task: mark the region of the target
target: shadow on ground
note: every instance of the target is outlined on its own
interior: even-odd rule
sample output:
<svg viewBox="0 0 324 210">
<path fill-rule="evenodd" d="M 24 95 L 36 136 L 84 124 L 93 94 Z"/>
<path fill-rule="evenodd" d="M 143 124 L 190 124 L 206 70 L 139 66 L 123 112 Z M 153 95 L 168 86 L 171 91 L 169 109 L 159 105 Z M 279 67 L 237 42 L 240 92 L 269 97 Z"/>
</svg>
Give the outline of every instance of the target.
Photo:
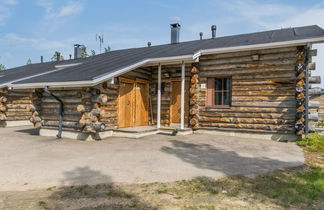
<svg viewBox="0 0 324 210">
<path fill-rule="evenodd" d="M 298 166 L 304 164 L 301 162 L 287 162 L 268 158 L 264 157 L 247 157 L 241 156 L 235 152 L 222 150 L 211 145 L 207 144 L 199 144 L 189 143 L 181 141 L 175 140 L 171 140 L 172 146 L 169 147 L 165 146 L 161 148 L 163 152 L 174 155 L 179 158 L 183 161 L 194 165 L 195 167 L 203 169 L 207 169 L 216 171 L 221 172 L 227 175 L 251 175 L 260 174 L 279 169 L 289 167 L 293 167 Z"/>
<path fill-rule="evenodd" d="M 33 128 L 29 129 L 17 130 L 16 132 L 27 134 L 34 136 L 39 136 L 39 129 L 35 128 Z"/>
<path fill-rule="evenodd" d="M 80 185 L 84 182 L 90 183 L 99 180 L 103 183 L 111 183 L 111 177 L 88 167 L 81 167 L 65 173 L 63 183 L 69 186 L 56 189 L 48 188 L 54 192 L 48 197 L 46 201 L 41 201 L 38 203 L 40 207 L 51 209 L 83 209 L 81 210 L 94 209 L 156 209 L 156 208 L 147 204 L 142 201 L 134 194 L 126 192 L 119 187 L 112 184 Z"/>
</svg>

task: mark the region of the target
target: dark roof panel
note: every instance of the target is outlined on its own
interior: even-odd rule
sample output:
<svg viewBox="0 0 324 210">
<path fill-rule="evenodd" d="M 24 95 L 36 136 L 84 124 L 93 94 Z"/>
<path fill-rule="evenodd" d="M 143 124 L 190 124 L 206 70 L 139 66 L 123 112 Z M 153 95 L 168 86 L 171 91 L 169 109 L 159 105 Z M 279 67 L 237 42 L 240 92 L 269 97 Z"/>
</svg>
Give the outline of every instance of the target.
<svg viewBox="0 0 324 210">
<path fill-rule="evenodd" d="M 286 41 L 298 40 L 321 37 L 324 37 L 324 31 L 321 27 L 315 26 L 308 26 L 295 28 L 291 28 L 261 32 L 222 37 L 218 37 L 215 39 L 208 39 L 184 42 L 176 44 L 170 44 L 147 47 L 118 50 L 94 56 L 82 65 L 71 67 L 43 75 L 13 83 L 15 84 L 34 83 L 59 82 L 86 81 L 92 80 L 108 73 L 112 73 L 118 70 L 142 61 L 146 59 L 178 56 L 187 55 L 192 55 L 200 50 L 223 48 L 252 45 Z"/>
</svg>

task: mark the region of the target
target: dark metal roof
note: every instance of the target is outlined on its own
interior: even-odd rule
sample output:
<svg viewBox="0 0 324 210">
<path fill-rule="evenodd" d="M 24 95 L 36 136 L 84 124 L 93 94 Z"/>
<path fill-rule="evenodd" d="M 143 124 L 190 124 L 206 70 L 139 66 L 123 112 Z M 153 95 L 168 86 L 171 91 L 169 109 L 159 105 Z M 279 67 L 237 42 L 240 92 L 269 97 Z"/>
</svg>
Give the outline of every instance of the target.
<svg viewBox="0 0 324 210">
<path fill-rule="evenodd" d="M 176 44 L 170 44 L 139 48 L 133 48 L 113 51 L 95 56 L 94 56 L 86 62 L 81 65 L 67 68 L 59 71 L 52 72 L 39 76 L 12 83 L 15 84 L 37 83 L 58 82 L 90 81 L 107 74 L 115 72 L 121 69 L 147 59 L 191 55 L 201 50 L 224 48 L 261 44 L 308 39 L 313 38 L 324 38 L 324 30 L 316 25 L 310 26 L 283 29 L 254 33 L 220 37 L 213 39 L 208 39 L 184 42 Z M 0 83 L 7 78 L 1 77 L 0 76 Z M 44 69 L 44 71 L 49 71 L 45 66 L 40 68 Z M 26 73 L 20 77 L 28 76 L 28 73 Z M 50 69 L 51 66 L 48 64 Z"/>
</svg>

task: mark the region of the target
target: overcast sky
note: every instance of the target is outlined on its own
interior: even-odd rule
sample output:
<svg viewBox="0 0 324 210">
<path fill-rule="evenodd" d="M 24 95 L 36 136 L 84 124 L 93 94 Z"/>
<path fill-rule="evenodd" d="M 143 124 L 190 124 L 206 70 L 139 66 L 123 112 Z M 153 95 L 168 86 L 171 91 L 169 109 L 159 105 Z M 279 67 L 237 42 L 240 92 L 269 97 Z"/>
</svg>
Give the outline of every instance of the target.
<svg viewBox="0 0 324 210">
<path fill-rule="evenodd" d="M 66 59 L 69 54 L 73 54 L 73 44 L 77 43 L 86 45 L 89 51 L 93 49 L 99 53 L 99 44 L 95 38 L 96 34 L 104 34 L 104 46 L 111 46 L 112 50 L 116 49 L 145 46 L 147 42 L 151 41 L 153 45 L 168 43 L 170 39 L 170 29 L 169 24 L 177 22 L 181 23 L 181 41 L 199 39 L 199 32 L 203 32 L 205 38 L 211 38 L 210 27 L 213 23 L 217 25 L 217 36 L 223 36 L 243 33 L 247 33 L 289 27 L 311 25 L 316 24 L 324 28 L 324 1 L 308 0 L 274 0 L 270 1 L 238 0 L 201 0 L 197 1 L 183 0 L 67 0 L 0 0 L 0 62 L 8 68 L 25 64 L 29 58 L 35 63 L 40 61 L 40 56 L 43 55 L 46 61 L 50 60 L 55 51 L 60 51 Z M 317 63 L 317 71 L 312 75 L 321 75 L 324 80 L 324 44 L 313 46 L 318 50 L 318 56 L 314 59 Z"/>
</svg>

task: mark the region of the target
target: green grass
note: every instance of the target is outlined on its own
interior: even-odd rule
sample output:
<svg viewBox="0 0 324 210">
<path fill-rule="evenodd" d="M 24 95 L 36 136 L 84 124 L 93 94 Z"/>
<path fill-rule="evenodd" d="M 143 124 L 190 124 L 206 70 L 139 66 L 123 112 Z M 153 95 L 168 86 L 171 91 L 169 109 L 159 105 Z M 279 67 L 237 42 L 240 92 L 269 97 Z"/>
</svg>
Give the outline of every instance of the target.
<svg viewBox="0 0 324 210">
<path fill-rule="evenodd" d="M 324 119 L 320 119 L 322 120 L 318 120 L 320 121 L 318 122 L 316 127 L 320 128 L 324 128 Z"/>
<path fill-rule="evenodd" d="M 304 137 L 302 140 L 298 141 L 297 142 L 298 145 L 304 147 L 305 147 L 306 150 L 314 152 L 323 152 L 324 150 L 324 136 L 317 133 L 313 133 L 308 136 L 309 137 Z"/>
</svg>

